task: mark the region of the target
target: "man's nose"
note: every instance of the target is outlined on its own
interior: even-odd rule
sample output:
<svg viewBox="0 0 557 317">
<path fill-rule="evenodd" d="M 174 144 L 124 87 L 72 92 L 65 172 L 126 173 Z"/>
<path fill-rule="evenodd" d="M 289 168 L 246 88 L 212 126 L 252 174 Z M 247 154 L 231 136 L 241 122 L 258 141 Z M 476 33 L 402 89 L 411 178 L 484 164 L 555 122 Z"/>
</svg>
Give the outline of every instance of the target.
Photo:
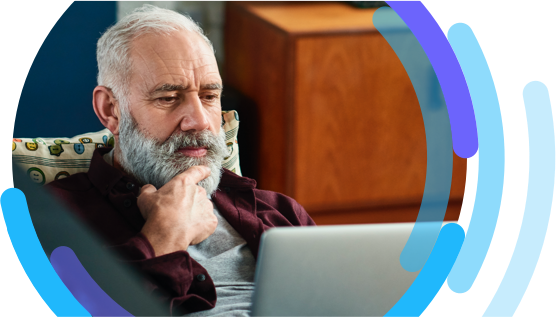
<svg viewBox="0 0 557 317">
<path fill-rule="evenodd" d="M 188 131 L 197 132 L 209 129 L 209 120 L 207 112 L 200 99 L 198 95 L 193 93 L 187 95 L 184 107 L 183 117 L 180 124 L 180 129 L 183 131 Z"/>
</svg>

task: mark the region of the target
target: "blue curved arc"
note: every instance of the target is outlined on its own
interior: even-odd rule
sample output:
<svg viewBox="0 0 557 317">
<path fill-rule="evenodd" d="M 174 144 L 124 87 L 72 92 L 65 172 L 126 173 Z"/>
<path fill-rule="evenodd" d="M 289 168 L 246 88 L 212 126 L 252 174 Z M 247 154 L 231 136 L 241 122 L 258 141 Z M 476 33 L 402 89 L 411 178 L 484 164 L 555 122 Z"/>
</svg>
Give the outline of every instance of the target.
<svg viewBox="0 0 557 317">
<path fill-rule="evenodd" d="M 2 211 L 8 232 L 15 251 L 27 275 L 35 288 L 45 302 L 54 313 L 58 316 L 91 316 L 73 296 L 60 279 L 51 265 L 39 241 L 29 214 L 25 196 L 19 189 L 12 188 L 5 190 L 1 197 L 1 201 Z"/>
<path fill-rule="evenodd" d="M 504 177 L 504 141 L 502 121 L 497 94 L 489 68 L 481 49 L 471 29 L 465 24 L 455 24 L 449 29 L 448 37 L 464 73 L 472 99 L 477 123 L 479 147 L 479 167 L 476 197 L 473 212 L 464 243 L 448 280 L 449 287 L 455 292 L 460 293 L 468 291 L 474 282 L 483 263 L 491 242 L 497 221 L 501 202 Z"/>
<path fill-rule="evenodd" d="M 404 269 L 413 272 L 420 270 L 426 262 L 436 242 L 444 217 L 450 193 L 452 174 L 453 152 L 452 148 L 451 127 L 446 105 L 439 82 L 428 58 L 417 39 L 398 15 L 391 8 L 381 7 L 373 14 L 373 24 L 390 45 L 402 63 L 410 79 L 419 102 L 426 134 L 427 146 L 427 171 L 423 197 L 418 216 L 410 237 L 401 254 L 400 261 Z"/>
<path fill-rule="evenodd" d="M 444 283 L 459 252 L 464 239 L 464 230 L 457 224 L 447 224 L 442 228 L 434 248 L 424 267 L 405 294 L 385 316 L 420 316 L 436 295 Z"/>
<path fill-rule="evenodd" d="M 544 84 L 540 82 L 531 82 L 524 88 L 524 100 L 528 125 L 529 147 L 529 180 L 526 204 L 522 223 L 518 239 L 509 265 L 502 281 L 484 316 L 512 316 L 517 308 L 527 288 L 536 267 L 544 242 L 551 211 L 554 187 L 555 167 L 555 140 L 551 106 L 548 91 Z"/>
</svg>

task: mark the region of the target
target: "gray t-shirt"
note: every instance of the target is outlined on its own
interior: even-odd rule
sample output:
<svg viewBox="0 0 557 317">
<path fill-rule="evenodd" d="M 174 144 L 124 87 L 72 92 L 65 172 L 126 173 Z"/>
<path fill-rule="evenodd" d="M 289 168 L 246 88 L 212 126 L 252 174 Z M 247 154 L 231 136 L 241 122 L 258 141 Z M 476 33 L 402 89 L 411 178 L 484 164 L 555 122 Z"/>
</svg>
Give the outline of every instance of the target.
<svg viewBox="0 0 557 317">
<path fill-rule="evenodd" d="M 215 207 L 214 212 L 218 220 L 218 225 L 214 233 L 205 240 L 198 244 L 189 246 L 187 250 L 191 257 L 204 267 L 212 278 L 216 288 L 217 300 L 215 308 L 186 315 L 187 316 L 249 316 L 252 295 L 254 287 L 255 260 L 246 242 L 232 226 L 219 213 Z"/>
</svg>

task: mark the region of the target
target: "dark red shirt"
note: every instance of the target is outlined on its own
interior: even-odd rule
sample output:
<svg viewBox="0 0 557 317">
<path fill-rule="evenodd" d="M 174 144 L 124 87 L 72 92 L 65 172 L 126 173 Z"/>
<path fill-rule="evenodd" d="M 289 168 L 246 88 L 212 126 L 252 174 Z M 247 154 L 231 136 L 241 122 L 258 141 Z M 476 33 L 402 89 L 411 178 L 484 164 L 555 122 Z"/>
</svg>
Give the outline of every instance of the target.
<svg viewBox="0 0 557 317">
<path fill-rule="evenodd" d="M 171 314 L 181 314 L 214 308 L 216 301 L 216 290 L 211 278 L 205 269 L 190 256 L 187 251 L 180 251 L 156 257 L 153 248 L 145 236 L 140 232 L 145 222 L 137 206 L 140 184 L 119 170 L 105 162 L 102 156 L 108 152 L 111 148 L 101 148 L 94 152 L 89 171 L 85 173 L 80 173 L 49 183 L 46 187 L 67 204 L 70 210 L 76 214 L 103 237 L 108 244 L 142 271 L 147 277 L 146 282 L 148 289 L 168 303 Z M 256 259 L 261 235 L 267 229 L 279 226 L 299 226 L 316 225 L 303 208 L 295 200 L 278 193 L 256 189 L 256 182 L 252 179 L 241 177 L 225 169 L 218 188 L 212 199 L 219 212 L 244 239 Z"/>
</svg>

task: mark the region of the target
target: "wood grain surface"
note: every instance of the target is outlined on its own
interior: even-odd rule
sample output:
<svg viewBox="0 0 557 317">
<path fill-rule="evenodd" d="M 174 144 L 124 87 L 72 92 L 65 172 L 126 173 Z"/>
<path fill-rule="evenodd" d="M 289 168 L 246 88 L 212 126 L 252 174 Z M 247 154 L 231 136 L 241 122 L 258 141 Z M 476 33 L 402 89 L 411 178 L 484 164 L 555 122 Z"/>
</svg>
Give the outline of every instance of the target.
<svg viewBox="0 0 557 317">
<path fill-rule="evenodd" d="M 421 199 L 425 182 L 427 155 L 425 133 L 419 104 L 409 79 L 400 61 L 379 33 L 327 36 L 301 38 L 296 42 L 295 121 L 295 186 L 294 197 L 309 210 L 326 209 L 329 204 L 351 204 L 408 202 Z"/>
<path fill-rule="evenodd" d="M 364 31 L 376 31 L 371 19 L 376 8 L 361 9 L 339 2 L 294 2 L 290 3 L 278 2 L 254 2 L 244 4 L 246 9 L 255 15 L 290 34 L 309 33 L 314 33 L 318 32 L 325 33 Z"/>
<path fill-rule="evenodd" d="M 356 224 L 384 223 L 405 222 L 415 222 L 419 211 L 419 205 L 403 205 L 399 206 L 386 206 L 374 209 L 358 210 L 342 210 L 331 212 L 324 212 L 311 215 L 317 225 L 333 225 Z M 444 221 L 453 221 L 458 220 L 462 203 L 458 200 L 453 202 L 449 202 L 445 216 Z"/>
<path fill-rule="evenodd" d="M 425 183 L 427 156 L 425 132 L 419 104 L 412 85 L 399 59 L 386 41 L 371 25 L 362 23 L 366 19 L 370 20 L 374 9 L 356 9 L 340 3 L 227 3 L 225 31 L 226 62 L 225 85 L 232 85 L 257 103 L 259 115 L 259 160 L 258 187 L 287 194 L 301 203 L 317 222 L 324 224 L 414 221 L 420 206 Z M 447 220 L 457 220 L 464 191 L 466 168 L 466 160 L 454 155 L 453 176 Z"/>
</svg>

